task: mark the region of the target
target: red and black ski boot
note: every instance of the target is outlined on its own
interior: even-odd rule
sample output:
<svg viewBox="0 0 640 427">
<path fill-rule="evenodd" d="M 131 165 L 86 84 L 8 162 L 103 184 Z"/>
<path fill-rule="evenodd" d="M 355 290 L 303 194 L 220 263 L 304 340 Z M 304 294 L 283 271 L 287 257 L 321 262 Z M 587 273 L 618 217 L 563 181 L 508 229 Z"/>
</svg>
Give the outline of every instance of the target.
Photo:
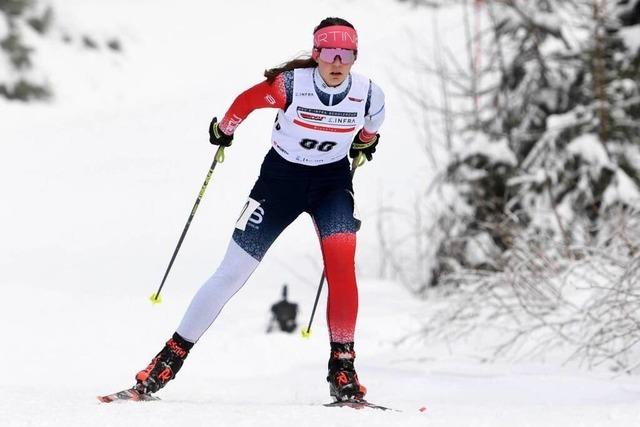
<svg viewBox="0 0 640 427">
<path fill-rule="evenodd" d="M 136 379 L 137 383 L 134 388 L 142 394 L 148 395 L 156 392 L 163 387 L 176 376 L 189 352 L 193 345 L 175 332 L 172 337 L 166 344 L 164 348 L 157 354 L 146 368 L 136 374 Z"/>
<path fill-rule="evenodd" d="M 357 374 L 354 367 L 355 353 L 353 349 L 353 342 L 347 343 L 337 343 L 331 342 L 331 353 L 328 365 L 329 372 L 327 377 L 330 387 L 330 395 L 337 401 L 363 400 L 366 393 L 366 388 L 359 382 Z"/>
</svg>

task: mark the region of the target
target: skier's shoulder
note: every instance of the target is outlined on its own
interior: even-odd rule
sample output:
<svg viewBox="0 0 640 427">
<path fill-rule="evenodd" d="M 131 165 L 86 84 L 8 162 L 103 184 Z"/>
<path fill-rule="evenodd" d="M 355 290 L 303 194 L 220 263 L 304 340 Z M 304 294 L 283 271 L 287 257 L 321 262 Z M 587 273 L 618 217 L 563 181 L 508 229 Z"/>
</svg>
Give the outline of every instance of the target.
<svg viewBox="0 0 640 427">
<path fill-rule="evenodd" d="M 368 97 L 384 98 L 384 94 L 382 90 L 379 85 L 375 83 L 372 79 L 365 75 L 355 72 L 351 72 L 350 74 L 353 81 L 357 83 L 366 87 L 368 92 Z"/>
<path fill-rule="evenodd" d="M 293 82 L 294 78 L 294 70 L 283 70 L 276 75 L 270 79 L 267 79 L 268 84 L 272 86 L 280 86 L 288 84 Z"/>
<path fill-rule="evenodd" d="M 359 73 L 351 72 L 350 74 L 353 82 L 364 89 L 366 93 L 365 115 L 369 115 L 371 111 L 379 111 L 383 108 L 385 96 L 381 88 L 371 79 L 369 77 Z"/>
<path fill-rule="evenodd" d="M 260 84 L 263 88 L 269 92 L 269 95 L 273 96 L 275 100 L 274 106 L 285 109 L 290 105 L 292 99 L 293 93 L 294 70 L 284 70 L 275 75 L 270 78 L 268 78 Z"/>
<path fill-rule="evenodd" d="M 384 97 L 384 93 L 381 87 L 369 77 L 355 73 L 356 75 L 360 76 L 360 78 L 364 79 L 368 82 L 369 86 L 369 90 L 371 94 L 376 94 L 373 96 L 379 96 Z"/>
</svg>

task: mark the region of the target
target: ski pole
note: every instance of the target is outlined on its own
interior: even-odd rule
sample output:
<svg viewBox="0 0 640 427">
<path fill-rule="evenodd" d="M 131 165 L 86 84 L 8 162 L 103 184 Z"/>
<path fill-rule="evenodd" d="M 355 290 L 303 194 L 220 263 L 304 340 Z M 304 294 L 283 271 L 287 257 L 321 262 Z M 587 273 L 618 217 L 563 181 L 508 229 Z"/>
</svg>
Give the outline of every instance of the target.
<svg viewBox="0 0 640 427">
<path fill-rule="evenodd" d="M 301 332 L 303 338 L 310 338 L 311 334 L 311 327 L 314 317 L 317 306 L 321 292 L 326 278 L 325 269 L 323 269 L 320 282 L 318 288 L 313 306 L 312 312 L 310 318 L 308 325 L 306 329 L 303 328 Z M 352 161 L 351 173 L 352 179 L 355 174 L 356 169 L 364 163 L 366 159 L 365 155 L 361 151 L 358 156 Z"/>
<path fill-rule="evenodd" d="M 162 302 L 160 295 L 162 289 L 179 250 L 190 226 L 191 222 L 194 217 L 201 200 L 203 197 L 209 182 L 217 163 L 221 163 L 224 162 L 224 147 L 220 145 L 215 154 L 214 159 L 204 181 L 190 214 L 168 265 L 161 283 L 157 291 L 150 296 L 150 300 L 152 304 L 158 304 Z"/>
</svg>

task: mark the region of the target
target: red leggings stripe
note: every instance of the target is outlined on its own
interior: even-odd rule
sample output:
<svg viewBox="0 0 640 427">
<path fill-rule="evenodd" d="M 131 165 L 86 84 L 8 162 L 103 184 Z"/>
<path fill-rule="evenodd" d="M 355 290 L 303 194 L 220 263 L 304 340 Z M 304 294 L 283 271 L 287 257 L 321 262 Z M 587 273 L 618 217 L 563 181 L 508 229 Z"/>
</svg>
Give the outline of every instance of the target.
<svg viewBox="0 0 640 427">
<path fill-rule="evenodd" d="M 327 321 L 331 341 L 341 343 L 353 342 L 358 308 L 358 293 L 355 275 L 355 266 L 354 261 L 355 257 L 356 237 L 355 233 L 337 233 L 321 238 L 321 245 L 325 267 L 325 272 L 328 284 Z"/>
</svg>

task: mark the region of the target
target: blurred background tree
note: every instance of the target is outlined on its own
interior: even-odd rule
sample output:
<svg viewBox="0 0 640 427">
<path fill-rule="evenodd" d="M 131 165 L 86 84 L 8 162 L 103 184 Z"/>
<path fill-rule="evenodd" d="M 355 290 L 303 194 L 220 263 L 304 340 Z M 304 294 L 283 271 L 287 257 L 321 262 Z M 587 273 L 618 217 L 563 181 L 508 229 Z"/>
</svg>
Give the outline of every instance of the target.
<svg viewBox="0 0 640 427">
<path fill-rule="evenodd" d="M 58 28 L 55 32 L 56 21 L 53 7 L 45 0 L 0 0 L 0 96 L 10 100 L 29 102 L 35 100 L 46 100 L 52 98 L 54 90 L 47 81 L 44 71 L 40 69 L 37 59 L 37 46 L 42 39 L 46 37 L 56 39 L 68 45 L 76 40 L 86 49 L 96 50 L 104 47 L 114 52 L 119 52 L 123 49 L 120 41 L 116 37 L 111 37 L 104 41 L 87 34 L 72 36 L 69 31 Z"/>
<path fill-rule="evenodd" d="M 441 121 L 439 155 L 431 143 L 430 156 L 432 166 L 441 170 L 438 179 L 430 184 L 413 212 L 403 212 L 415 225 L 415 235 L 389 242 L 394 215 L 386 215 L 381 233 L 385 258 L 397 278 L 418 295 L 446 294 L 448 303 L 425 320 L 422 336 L 449 342 L 494 327 L 502 338 L 493 356 L 503 356 L 510 350 L 532 356 L 565 345 L 571 347 L 572 358 L 593 366 L 609 362 L 612 369 L 632 372 L 640 367 L 638 294 L 640 263 L 640 22 L 640 0 L 460 0 L 466 20 L 467 50 L 450 51 L 442 44 L 431 61 L 422 61 L 422 70 L 438 78 L 442 89 L 440 99 L 434 100 L 433 91 L 407 97 Z"/>
<path fill-rule="evenodd" d="M 51 95 L 51 90 L 42 78 L 35 77 L 33 58 L 34 50 L 25 40 L 25 32 L 31 31 L 44 36 L 49 30 L 54 16 L 51 7 L 38 8 L 33 0 L 0 0 L 0 95 L 8 99 L 26 101 L 37 99 L 48 99 Z"/>
<path fill-rule="evenodd" d="M 543 1 L 536 2 L 510 1 L 485 1 L 493 41 L 483 55 L 486 65 L 479 72 L 486 82 L 477 100 L 480 110 L 466 117 L 446 175 L 464 209 L 452 206 L 451 211 L 466 212 L 444 222 L 451 232 L 440 244 L 433 282 L 459 268 L 502 270 L 516 238 L 543 244 L 549 250 L 570 258 L 581 256 L 574 248 L 591 243 L 612 208 L 638 209 L 640 189 L 640 68 L 640 54 L 636 43 L 628 42 L 624 29 L 634 21 L 628 18 L 630 10 L 637 10 L 638 1 L 632 6 L 603 0 Z"/>
<path fill-rule="evenodd" d="M 380 226 L 386 261 L 411 290 L 421 294 L 437 284 L 462 282 L 469 271 L 502 272 L 512 260 L 515 245 L 570 259 L 579 259 L 586 246 L 598 243 L 599 232 L 618 208 L 631 212 L 640 209 L 640 34 L 636 26 L 640 18 L 640 0 L 544 0 L 533 2 L 518 0 L 463 0 L 454 2 L 414 2 L 434 8 L 461 5 L 465 15 L 468 50 L 449 53 L 444 45 L 431 61 L 423 61 L 423 69 L 440 79 L 442 99 L 431 103 L 424 101 L 433 97 L 432 93 L 409 94 L 422 110 L 433 110 L 443 123 L 442 148 L 446 153 L 446 168 L 431 160 L 433 167 L 441 167 L 440 181 L 430 185 L 425 203 L 408 214 L 422 225 L 435 216 L 427 225 L 416 227 L 417 235 L 400 242 L 390 242 L 384 226 Z M 411 275 L 402 260 L 414 259 Z M 401 248 L 403 243 L 413 249 L 413 257 Z M 481 17 L 486 24 L 478 26 Z"/>
</svg>

